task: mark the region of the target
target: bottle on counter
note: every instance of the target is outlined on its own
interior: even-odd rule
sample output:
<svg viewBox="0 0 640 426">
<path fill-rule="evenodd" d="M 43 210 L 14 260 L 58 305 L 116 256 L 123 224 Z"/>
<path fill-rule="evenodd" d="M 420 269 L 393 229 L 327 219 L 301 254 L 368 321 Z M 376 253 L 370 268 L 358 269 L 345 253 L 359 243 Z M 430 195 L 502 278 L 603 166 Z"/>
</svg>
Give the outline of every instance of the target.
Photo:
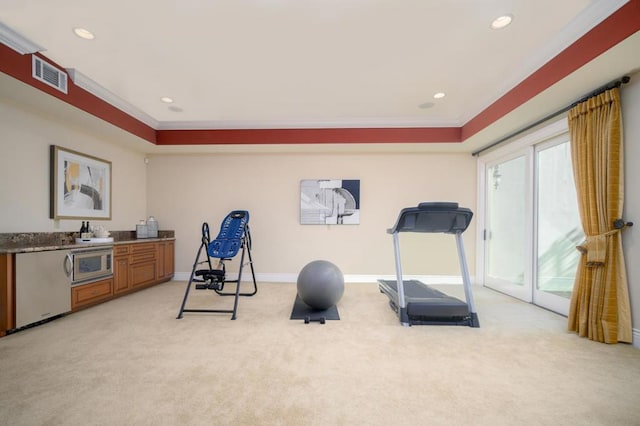
<svg viewBox="0 0 640 426">
<path fill-rule="evenodd" d="M 82 223 L 82 225 L 80 231 L 80 238 L 82 239 L 86 239 L 87 237 L 87 224 L 84 220 Z"/>
<path fill-rule="evenodd" d="M 89 221 L 83 221 L 82 224 L 80 232 L 80 238 L 86 240 L 91 238 L 92 237 L 90 229 L 90 225 Z"/>
</svg>

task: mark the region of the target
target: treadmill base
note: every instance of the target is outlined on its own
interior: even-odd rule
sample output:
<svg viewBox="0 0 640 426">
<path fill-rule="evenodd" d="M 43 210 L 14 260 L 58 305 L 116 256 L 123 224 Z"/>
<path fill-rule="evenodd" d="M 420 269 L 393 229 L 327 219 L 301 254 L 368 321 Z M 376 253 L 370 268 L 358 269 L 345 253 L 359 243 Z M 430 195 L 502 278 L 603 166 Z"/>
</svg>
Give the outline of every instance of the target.
<svg viewBox="0 0 640 426">
<path fill-rule="evenodd" d="M 403 323 L 410 325 L 447 325 L 479 327 L 477 313 L 469 311 L 468 304 L 454 297 L 449 296 L 438 290 L 434 289 L 419 281 L 415 280 L 402 281 L 405 292 L 406 307 L 403 311 L 398 308 L 397 281 L 393 280 L 378 280 L 378 285 L 381 292 L 387 295 L 390 307 L 397 313 Z"/>
</svg>

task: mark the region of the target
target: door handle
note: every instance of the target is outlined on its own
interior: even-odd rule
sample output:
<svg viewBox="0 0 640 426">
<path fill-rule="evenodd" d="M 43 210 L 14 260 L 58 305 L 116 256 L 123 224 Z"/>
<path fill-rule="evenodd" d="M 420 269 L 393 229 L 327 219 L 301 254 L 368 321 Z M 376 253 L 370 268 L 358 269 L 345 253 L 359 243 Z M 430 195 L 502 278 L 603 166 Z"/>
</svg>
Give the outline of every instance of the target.
<svg viewBox="0 0 640 426">
<path fill-rule="evenodd" d="M 73 267 L 73 261 L 71 255 L 71 253 L 67 253 L 64 260 L 63 265 L 64 270 L 66 275 L 69 277 L 71 276 Z"/>
</svg>

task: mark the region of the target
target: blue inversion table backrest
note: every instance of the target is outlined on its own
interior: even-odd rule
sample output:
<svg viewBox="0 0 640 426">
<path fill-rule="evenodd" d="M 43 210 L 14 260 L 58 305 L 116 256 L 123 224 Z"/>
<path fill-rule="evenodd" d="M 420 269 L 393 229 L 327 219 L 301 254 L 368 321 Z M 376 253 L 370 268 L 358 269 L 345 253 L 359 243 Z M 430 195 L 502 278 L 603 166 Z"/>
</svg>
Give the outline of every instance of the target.
<svg viewBox="0 0 640 426">
<path fill-rule="evenodd" d="M 450 202 L 424 202 L 415 207 L 405 208 L 401 210 L 396 223 L 387 233 L 406 232 L 443 233 L 461 233 L 465 231 L 469 225 L 473 216 L 473 212 L 467 208 L 459 207 L 458 203 Z"/>
<path fill-rule="evenodd" d="M 217 237 L 209 244 L 207 249 L 209 256 L 216 258 L 233 258 L 238 252 L 242 245 L 242 239 L 249 220 L 249 212 L 242 210 L 234 210 L 227 215 L 220 226 L 220 230 Z"/>
</svg>

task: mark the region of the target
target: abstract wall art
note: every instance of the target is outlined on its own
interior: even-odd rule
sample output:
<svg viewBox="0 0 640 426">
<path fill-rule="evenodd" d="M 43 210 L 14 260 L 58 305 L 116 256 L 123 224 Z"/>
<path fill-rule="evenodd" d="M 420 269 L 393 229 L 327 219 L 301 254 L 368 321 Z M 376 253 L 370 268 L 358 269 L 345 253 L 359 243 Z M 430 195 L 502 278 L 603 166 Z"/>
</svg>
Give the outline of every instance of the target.
<svg viewBox="0 0 640 426">
<path fill-rule="evenodd" d="M 103 219 L 107 220 L 111 219 L 111 162 L 57 146 L 51 144 L 50 151 L 51 172 L 50 187 L 50 217 L 54 219 L 75 219 L 84 218 Z"/>
<path fill-rule="evenodd" d="M 300 223 L 304 225 L 331 224 L 341 225 L 354 224 L 360 224 L 360 180 L 334 179 L 303 179 L 300 185 Z"/>
</svg>

